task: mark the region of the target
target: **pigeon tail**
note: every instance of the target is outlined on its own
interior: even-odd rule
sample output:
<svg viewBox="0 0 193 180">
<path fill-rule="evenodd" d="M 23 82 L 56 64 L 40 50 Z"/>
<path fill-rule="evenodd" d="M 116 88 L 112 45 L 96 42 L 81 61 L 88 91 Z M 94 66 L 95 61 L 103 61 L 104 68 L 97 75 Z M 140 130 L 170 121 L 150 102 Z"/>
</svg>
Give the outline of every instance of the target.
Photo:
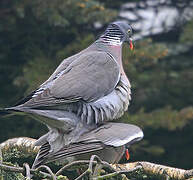
<svg viewBox="0 0 193 180">
<path fill-rule="evenodd" d="M 11 112 L 5 109 L 1 108 L 0 111 L 0 117 L 3 116 L 5 116 L 11 114 Z"/>
</svg>

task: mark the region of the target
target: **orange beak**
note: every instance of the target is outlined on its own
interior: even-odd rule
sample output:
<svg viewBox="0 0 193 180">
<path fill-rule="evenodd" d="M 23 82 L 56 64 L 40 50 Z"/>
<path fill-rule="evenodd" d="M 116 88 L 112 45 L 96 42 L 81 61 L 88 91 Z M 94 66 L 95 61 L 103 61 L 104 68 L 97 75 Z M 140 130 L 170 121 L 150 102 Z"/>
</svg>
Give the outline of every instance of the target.
<svg viewBox="0 0 193 180">
<path fill-rule="evenodd" d="M 129 160 L 130 159 L 130 155 L 128 149 L 126 149 L 126 159 Z"/>
<path fill-rule="evenodd" d="M 134 48 L 132 41 L 133 40 L 130 40 L 129 45 L 131 50 L 135 49 Z"/>
</svg>

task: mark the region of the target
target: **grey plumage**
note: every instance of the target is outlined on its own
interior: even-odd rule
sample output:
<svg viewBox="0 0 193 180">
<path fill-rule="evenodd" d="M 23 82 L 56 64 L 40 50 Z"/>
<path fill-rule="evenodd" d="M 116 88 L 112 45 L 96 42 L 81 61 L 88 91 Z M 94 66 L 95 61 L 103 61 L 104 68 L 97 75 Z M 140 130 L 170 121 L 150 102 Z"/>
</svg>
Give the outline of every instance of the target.
<svg viewBox="0 0 193 180">
<path fill-rule="evenodd" d="M 55 151 L 51 149 L 47 139 L 49 138 L 49 134 L 45 135 L 45 136 L 37 141 L 35 145 L 41 145 L 39 153 L 34 161 L 33 168 L 35 168 L 41 164 L 44 164 L 53 161 L 59 161 L 62 163 L 68 162 L 74 160 L 81 160 L 88 159 L 94 154 L 98 155 L 101 159 L 106 161 L 110 163 L 115 163 L 119 161 L 123 155 L 126 149 L 133 143 L 142 139 L 143 138 L 143 134 L 142 130 L 138 127 L 134 125 L 121 123 L 106 123 L 108 124 L 101 125 L 97 128 L 89 131 L 80 136 L 75 142 L 65 146 L 65 145 L 59 149 Z"/>
<path fill-rule="evenodd" d="M 40 115 L 47 118 L 47 123 L 45 118 L 37 119 L 50 127 L 56 127 L 57 121 L 61 118 L 61 114 L 68 119 L 66 122 L 68 124 L 70 120 L 74 123 L 74 117 L 83 123 L 90 124 L 88 125 L 98 124 L 102 122 L 109 121 L 119 118 L 128 108 L 130 98 L 130 84 L 122 66 L 122 43 L 125 41 L 129 41 L 131 31 L 131 27 L 125 22 L 119 22 L 119 21 L 110 24 L 107 29 L 100 38 L 87 48 L 79 53 L 64 60 L 50 77 L 48 80 L 43 83 L 40 87 L 27 97 L 18 103 L 15 107 L 7 108 L 7 110 L 15 110 Z M 63 123 L 65 124 L 65 118 L 62 118 Z M 58 128 L 60 128 L 59 124 Z"/>
<path fill-rule="evenodd" d="M 23 104 L 21 105 L 30 108 L 38 107 L 53 106 L 64 103 L 75 102 L 81 100 L 88 102 L 92 102 L 110 93 L 114 89 L 117 84 L 119 80 L 119 68 L 117 62 L 106 52 L 102 52 L 94 50 L 90 50 L 90 47 L 89 49 L 76 58 L 72 60 L 72 61 L 66 68 L 59 72 L 52 78 L 46 82 L 42 85 L 40 87 L 33 95 L 31 99 Z M 66 66 L 66 62 L 65 60 L 63 65 Z"/>
</svg>

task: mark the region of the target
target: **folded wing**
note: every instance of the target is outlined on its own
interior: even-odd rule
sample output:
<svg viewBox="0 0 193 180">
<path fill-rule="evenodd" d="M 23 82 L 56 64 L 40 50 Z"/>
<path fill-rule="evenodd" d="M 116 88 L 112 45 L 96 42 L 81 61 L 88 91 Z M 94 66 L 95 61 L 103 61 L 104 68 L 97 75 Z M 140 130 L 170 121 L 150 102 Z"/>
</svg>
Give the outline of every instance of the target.
<svg viewBox="0 0 193 180">
<path fill-rule="evenodd" d="M 81 99 L 87 102 L 95 101 L 95 100 L 106 95 L 112 91 L 118 83 L 120 74 L 118 65 L 112 56 L 105 52 L 95 51 L 86 52 L 79 56 L 74 60 L 66 65 L 64 60 L 64 69 L 61 68 L 62 64 L 60 66 L 61 71 L 53 74 L 56 75 L 50 79 L 46 82 L 41 85 L 40 88 L 35 91 L 29 96 L 18 104 L 26 107 L 35 108 L 39 107 L 52 106 L 60 104 L 79 101 Z"/>
</svg>

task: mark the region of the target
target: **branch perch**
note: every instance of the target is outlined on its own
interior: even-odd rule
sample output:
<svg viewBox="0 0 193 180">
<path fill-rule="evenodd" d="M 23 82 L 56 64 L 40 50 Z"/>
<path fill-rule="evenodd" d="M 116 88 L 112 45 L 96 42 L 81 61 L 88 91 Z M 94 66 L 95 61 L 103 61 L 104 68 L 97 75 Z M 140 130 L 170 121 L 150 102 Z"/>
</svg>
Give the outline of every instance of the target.
<svg viewBox="0 0 193 180">
<path fill-rule="evenodd" d="M 135 177 L 146 174 L 148 176 L 157 176 L 168 179 L 173 178 L 171 179 L 181 180 L 193 178 L 193 169 L 189 170 L 180 169 L 172 167 L 142 161 L 124 164 L 115 164 L 111 165 L 103 161 L 98 157 L 94 155 L 90 161 L 75 161 L 71 163 L 64 166 L 60 169 L 54 174 L 51 169 L 47 166 L 43 165 L 35 170 L 30 168 L 26 162 L 23 166 L 25 167 L 17 167 L 11 164 L 8 165 L 3 162 L 3 155 L 8 152 L 12 149 L 16 149 L 21 152 L 21 156 L 26 154 L 33 156 L 38 152 L 39 148 L 34 146 L 35 139 L 23 137 L 18 138 L 10 139 L 0 144 L 0 170 L 6 172 L 6 171 L 18 173 L 23 173 L 29 180 L 31 174 L 35 174 L 40 177 L 56 179 L 62 175 L 66 169 L 67 171 L 69 168 L 76 167 L 81 168 L 79 167 L 88 166 L 87 170 L 75 179 L 78 180 L 85 176 L 90 176 L 94 180 L 99 180 L 108 179 L 122 175 L 122 179 L 124 174 L 130 177 Z M 95 171 L 99 171 L 99 169 L 103 169 L 105 173 L 102 175 Z M 48 172 L 39 171 L 45 169 Z M 124 175 L 124 179 L 128 179 L 125 177 Z M 95 166 L 95 169 L 92 168 Z M 67 177 L 64 178 L 68 179 Z M 2 156 L 1 154 L 2 150 Z"/>
<path fill-rule="evenodd" d="M 149 174 L 147 175 L 163 176 L 168 175 L 170 178 L 180 180 L 191 178 L 193 177 L 193 169 L 189 170 L 187 170 L 176 168 L 171 167 L 157 164 L 148 162 L 144 162 L 142 161 L 140 162 L 136 162 L 124 164 L 120 164 L 119 166 L 121 170 L 127 170 L 139 166 L 137 165 L 141 165 L 144 173 Z M 115 169 L 116 169 L 116 165 L 112 165 Z"/>
</svg>

